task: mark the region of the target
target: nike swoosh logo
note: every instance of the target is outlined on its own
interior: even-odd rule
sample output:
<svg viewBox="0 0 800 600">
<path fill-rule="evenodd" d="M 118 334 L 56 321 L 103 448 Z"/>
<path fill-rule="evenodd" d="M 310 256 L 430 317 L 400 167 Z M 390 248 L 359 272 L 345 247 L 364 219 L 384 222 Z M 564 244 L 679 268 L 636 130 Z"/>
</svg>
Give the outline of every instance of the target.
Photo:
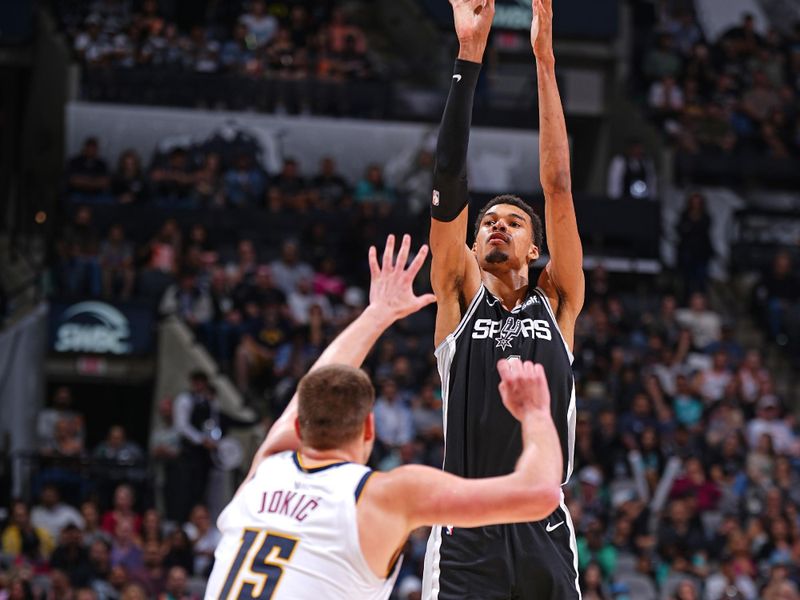
<svg viewBox="0 0 800 600">
<path fill-rule="evenodd" d="M 565 523 L 562 521 L 552 526 L 549 522 L 546 526 L 546 531 L 549 533 L 553 531 Z"/>
<path fill-rule="evenodd" d="M 491 307 L 493 307 L 498 301 L 498 299 L 494 298 L 496 299 L 490 300 L 487 299 L 487 304 Z"/>
<path fill-rule="evenodd" d="M 462 78 L 463 77 L 459 74 L 455 74 L 454 76 L 453 74 L 453 79 L 456 79 L 457 82 L 460 82 Z"/>
</svg>

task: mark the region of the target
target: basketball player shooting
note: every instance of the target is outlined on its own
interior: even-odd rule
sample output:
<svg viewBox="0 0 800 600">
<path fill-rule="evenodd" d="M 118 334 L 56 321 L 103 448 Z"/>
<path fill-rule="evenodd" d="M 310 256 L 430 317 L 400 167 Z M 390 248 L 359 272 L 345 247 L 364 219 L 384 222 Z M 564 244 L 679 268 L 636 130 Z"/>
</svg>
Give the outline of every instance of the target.
<svg viewBox="0 0 800 600">
<path fill-rule="evenodd" d="M 526 202 L 510 194 L 494 198 L 480 211 L 474 230 L 474 246 L 467 247 L 468 205 L 466 162 L 474 92 L 494 14 L 494 0 L 450 0 L 460 47 L 437 144 L 430 238 L 432 257 L 431 280 L 438 308 L 435 330 L 436 356 L 442 381 L 446 431 L 444 471 L 468 478 L 495 477 L 512 472 L 522 445 L 522 428 L 504 406 L 497 392 L 498 376 L 495 367 L 499 360 L 531 360 L 542 365 L 547 375 L 553 417 L 560 439 L 563 462 L 562 482 L 568 481 L 572 467 L 575 419 L 574 379 L 571 368 L 574 325 L 584 301 L 582 253 L 571 192 L 570 158 L 565 121 L 556 80 L 552 35 L 552 0 L 534 0 L 531 33 L 538 83 L 541 184 L 543 188 L 550 260 L 535 281 L 532 266 L 543 250 L 542 222 Z M 422 596 L 427 600 L 502 599 L 579 599 L 576 546 L 573 525 L 562 499 L 561 506 L 540 522 L 461 529 L 454 523 L 434 528 L 429 540 Z"/>
<path fill-rule="evenodd" d="M 510 417 L 519 423 L 521 444 L 516 467 L 505 476 L 471 481 L 432 468 L 412 465 L 377 474 L 365 466 L 373 446 L 375 431 L 373 412 L 374 390 L 367 376 L 357 369 L 377 339 L 393 322 L 435 301 L 433 295 L 415 296 L 411 285 L 428 252 L 424 246 L 406 269 L 411 239 L 405 236 L 395 262 L 393 237 L 389 237 L 381 266 L 374 248 L 370 249 L 370 303 L 366 310 L 330 345 L 300 383 L 297 394 L 270 431 L 252 465 L 249 475 L 217 521 L 222 536 L 205 596 L 206 600 L 388 600 L 400 567 L 400 552 L 410 531 L 431 523 L 450 522 L 462 527 L 531 520 L 549 515 L 559 503 L 562 462 L 558 436 L 550 414 L 549 392 L 542 367 L 529 362 L 499 362 L 499 394 Z"/>
</svg>

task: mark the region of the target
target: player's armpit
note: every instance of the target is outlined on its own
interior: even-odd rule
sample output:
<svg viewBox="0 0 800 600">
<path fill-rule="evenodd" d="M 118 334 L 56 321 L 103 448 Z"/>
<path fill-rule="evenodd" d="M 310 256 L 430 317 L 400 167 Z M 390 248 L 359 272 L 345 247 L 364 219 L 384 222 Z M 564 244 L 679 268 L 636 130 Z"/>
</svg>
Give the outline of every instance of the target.
<svg viewBox="0 0 800 600">
<path fill-rule="evenodd" d="M 558 485 L 533 484 L 517 473 L 501 477 L 478 479 L 466 479 L 428 467 L 410 465 L 398 468 L 384 475 L 373 483 L 373 492 L 386 511 L 393 514 L 403 515 L 407 532 L 426 525 L 445 524 L 460 527 L 472 527 L 495 524 L 536 521 L 548 517 L 560 503 L 560 489 Z"/>
<path fill-rule="evenodd" d="M 473 254 L 465 244 L 467 229 L 468 211 L 466 207 L 454 221 L 446 222 L 431 219 L 430 244 L 432 257 L 431 272 L 431 284 L 437 299 L 437 315 L 435 337 L 435 345 L 438 346 L 458 325 L 462 317 L 461 310 L 461 298 L 472 298 L 480 285 L 480 272 Z"/>
</svg>

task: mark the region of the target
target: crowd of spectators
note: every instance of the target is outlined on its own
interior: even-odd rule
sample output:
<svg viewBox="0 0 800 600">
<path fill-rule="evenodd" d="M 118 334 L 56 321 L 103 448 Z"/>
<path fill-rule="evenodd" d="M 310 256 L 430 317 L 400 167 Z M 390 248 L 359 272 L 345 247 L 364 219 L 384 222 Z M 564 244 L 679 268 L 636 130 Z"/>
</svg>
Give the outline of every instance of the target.
<svg viewBox="0 0 800 600">
<path fill-rule="evenodd" d="M 587 304 L 578 322 L 574 352 L 578 407 L 574 475 L 564 490 L 577 532 L 581 578 L 585 598 L 798 598 L 800 551 L 800 432 L 785 399 L 778 396 L 759 349 L 740 347 L 730 316 L 711 309 L 706 294 L 709 221 L 702 197 L 692 196 L 680 221 L 681 287 L 642 292 L 599 266 L 587 275 Z M 157 155 L 146 172 L 134 151 L 123 152 L 118 173 L 110 173 L 94 139 L 67 166 L 68 219 L 58 237 L 52 277 L 57 294 L 150 302 L 157 311 L 182 318 L 265 419 L 274 418 L 287 403 L 300 377 L 334 336 L 365 306 L 368 275 L 364 259 L 368 245 L 382 245 L 387 232 L 413 232 L 418 243 L 424 239 L 425 217 L 406 208 L 417 187 L 394 189 L 375 165 L 354 185 L 338 174 L 334 160 L 326 158 L 312 176 L 302 163 L 289 158 L 278 175 L 264 173 L 254 151 L 202 148 L 170 149 Z M 4 583 L 11 597 L 27 597 L 12 590 L 33 584 L 60 598 L 187 597 L 201 588 L 217 534 L 205 504 L 192 508 L 203 497 L 217 436 L 192 430 L 193 410 L 215 415 L 214 389 L 201 374 L 194 374 L 186 393 L 158 403 L 160 426 L 152 432 L 148 455 L 158 471 L 155 495 L 141 492 L 125 471 L 106 485 L 90 487 L 57 477 L 42 477 L 34 494 L 44 522 L 29 515 L 34 505 L 17 502 L 9 514 L 3 548 L 10 566 Z M 381 339 L 365 366 L 376 385 L 376 446 L 372 465 L 383 469 L 406 463 L 442 464 L 441 389 L 430 346 L 434 315 L 429 309 L 397 325 Z M 87 417 L 70 406 L 69 390 L 59 388 L 39 423 L 42 455 L 83 453 Z M 785 334 L 795 282 L 790 263 L 780 258 L 755 295 L 777 330 Z M 411 535 L 396 595 L 401 600 L 418 597 L 427 533 L 423 528 Z M 115 426 L 93 454 L 118 463 L 144 454 Z M 251 238 L 239 229 L 228 238 L 221 220 L 232 213 L 267 220 Z M 431 167 L 428 155 L 418 157 L 407 180 L 429 190 L 424 174 Z M 137 218 L 115 220 L 113 212 L 134 204 Z M 136 222 L 146 210 L 160 216 L 143 231 Z M 102 230 L 96 221 L 111 210 Z"/>
<path fill-rule="evenodd" d="M 374 60 L 368 53 L 367 37 L 337 2 L 285 1 L 254 0 L 245 2 L 197 3 L 198 7 L 148 0 L 139 3 L 128 0 L 100 0 L 54 7 L 72 44 L 76 58 L 85 67 L 84 92 L 88 97 L 107 100 L 121 99 L 186 104 L 224 105 L 234 108 L 299 111 L 343 109 L 347 99 L 337 87 L 310 87 L 308 81 L 332 84 L 374 80 L 377 75 Z M 275 82 L 276 86 L 251 89 L 245 81 Z M 238 100 L 228 93 L 219 93 L 219 87 L 239 86 Z M 207 79 L 202 75 L 232 75 L 239 79 Z M 161 89 L 166 83 L 165 76 L 169 77 L 170 97 Z"/>
<path fill-rule="evenodd" d="M 649 49 L 640 55 L 639 73 L 649 112 L 678 150 L 677 175 L 683 182 L 702 180 L 715 183 L 748 182 L 756 179 L 760 184 L 784 185 L 795 182 L 800 149 L 800 22 L 787 35 L 771 27 L 763 35 L 758 33 L 755 18 L 751 13 L 743 15 L 741 22 L 713 40 L 706 39 L 689 2 L 672 11 L 665 9 L 659 16 Z"/>
</svg>

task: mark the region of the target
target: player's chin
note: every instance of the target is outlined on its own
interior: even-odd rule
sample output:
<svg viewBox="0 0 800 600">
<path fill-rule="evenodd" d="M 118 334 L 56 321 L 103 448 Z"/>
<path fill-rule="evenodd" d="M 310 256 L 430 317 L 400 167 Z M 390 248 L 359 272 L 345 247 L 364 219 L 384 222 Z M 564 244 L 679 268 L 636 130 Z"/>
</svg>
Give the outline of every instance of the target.
<svg viewBox="0 0 800 600">
<path fill-rule="evenodd" d="M 486 255 L 484 259 L 487 264 L 501 264 L 507 262 L 509 259 L 509 254 L 497 248 L 492 248 Z"/>
</svg>

